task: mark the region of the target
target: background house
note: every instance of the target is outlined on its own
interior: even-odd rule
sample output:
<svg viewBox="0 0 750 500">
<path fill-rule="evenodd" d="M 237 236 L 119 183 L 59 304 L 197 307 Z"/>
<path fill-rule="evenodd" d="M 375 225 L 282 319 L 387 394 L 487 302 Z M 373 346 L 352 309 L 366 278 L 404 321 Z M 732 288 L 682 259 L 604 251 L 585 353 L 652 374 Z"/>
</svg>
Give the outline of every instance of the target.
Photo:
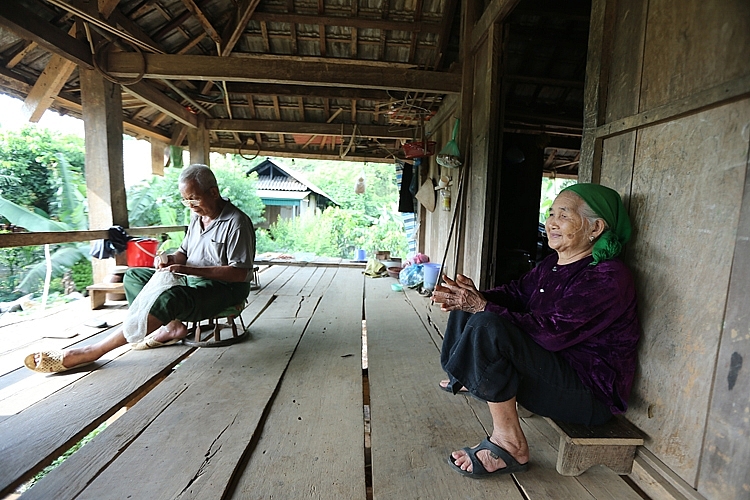
<svg viewBox="0 0 750 500">
<path fill-rule="evenodd" d="M 257 193 L 265 205 L 265 221 L 258 226 L 266 228 L 271 224 L 277 221 L 279 217 L 290 220 L 309 211 L 321 211 L 327 207 L 338 204 L 322 190 L 299 173 L 288 168 L 267 160 L 248 170 L 245 174 L 249 175 L 254 172 L 258 174 Z"/>
</svg>

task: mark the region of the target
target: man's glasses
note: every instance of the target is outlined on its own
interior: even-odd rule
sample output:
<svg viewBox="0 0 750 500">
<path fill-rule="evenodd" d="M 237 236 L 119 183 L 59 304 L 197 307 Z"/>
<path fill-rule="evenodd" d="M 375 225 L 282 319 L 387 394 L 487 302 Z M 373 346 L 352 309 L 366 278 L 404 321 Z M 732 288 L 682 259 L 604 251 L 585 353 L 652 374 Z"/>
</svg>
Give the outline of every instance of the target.
<svg viewBox="0 0 750 500">
<path fill-rule="evenodd" d="M 201 201 L 200 199 L 182 199 L 181 202 L 185 207 L 195 207 L 199 205 L 200 205 Z"/>
</svg>

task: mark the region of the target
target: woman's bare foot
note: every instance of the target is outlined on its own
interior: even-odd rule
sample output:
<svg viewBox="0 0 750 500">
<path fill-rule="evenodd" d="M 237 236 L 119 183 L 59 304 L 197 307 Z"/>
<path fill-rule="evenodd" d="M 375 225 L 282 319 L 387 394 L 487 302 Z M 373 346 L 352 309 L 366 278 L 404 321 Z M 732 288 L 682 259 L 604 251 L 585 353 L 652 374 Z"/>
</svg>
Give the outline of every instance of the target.
<svg viewBox="0 0 750 500">
<path fill-rule="evenodd" d="M 499 446 L 505 450 L 520 464 L 524 464 L 528 462 L 529 458 L 529 451 L 525 436 L 521 435 L 521 440 L 516 439 L 510 440 L 504 439 L 494 434 L 489 438 L 491 442 Z M 488 473 L 498 470 L 508 465 L 500 458 L 493 458 L 489 450 L 481 450 L 475 454 Z M 455 465 L 468 472 L 473 472 L 473 468 L 470 457 L 462 450 L 456 450 L 451 455 L 455 461 Z"/>
<path fill-rule="evenodd" d="M 448 379 L 444 379 L 439 382 L 440 387 L 445 390 L 449 392 L 451 391 L 448 387 L 448 386 L 450 382 Z M 466 388 L 462 386 L 458 393 L 464 393 L 468 392 Z"/>
</svg>

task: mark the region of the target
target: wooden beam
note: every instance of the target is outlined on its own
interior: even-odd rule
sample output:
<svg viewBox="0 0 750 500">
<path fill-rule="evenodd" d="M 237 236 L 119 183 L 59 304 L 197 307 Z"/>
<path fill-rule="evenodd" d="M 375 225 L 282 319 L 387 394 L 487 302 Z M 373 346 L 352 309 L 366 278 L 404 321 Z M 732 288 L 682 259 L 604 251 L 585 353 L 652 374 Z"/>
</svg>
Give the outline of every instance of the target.
<svg viewBox="0 0 750 500">
<path fill-rule="evenodd" d="M 98 230 L 76 231 L 42 232 L 28 232 L 0 234 L 0 248 L 6 248 L 52 244 L 91 241 L 101 239 L 107 239 L 109 235 L 108 229 L 100 229 Z M 152 227 L 127 228 L 128 235 L 135 236 L 151 236 L 169 232 L 186 231 L 187 226 L 156 226 Z"/>
<path fill-rule="evenodd" d="M 206 119 L 206 128 L 210 130 L 229 132 L 262 133 L 307 135 L 334 136 L 341 136 L 343 126 L 343 135 L 352 135 L 354 124 L 294 122 L 263 120 L 244 120 Z M 357 125 L 357 132 L 359 136 L 378 138 L 405 139 L 412 139 L 414 132 L 412 128 L 406 128 L 402 130 L 398 127 L 375 125 Z"/>
<path fill-rule="evenodd" d="M 28 9 L 14 2 L 0 1 L 0 25 L 6 28 L 22 38 L 33 41 L 50 52 L 57 54 L 87 69 L 93 69 L 92 60 L 89 46 L 73 37 L 69 36 L 66 32 L 51 24 Z"/>
<path fill-rule="evenodd" d="M 393 30 L 410 32 L 433 33 L 440 33 L 441 23 L 398 21 L 383 19 L 349 16 L 311 15 L 282 13 L 256 12 L 251 18 L 255 21 L 264 22 L 287 23 L 349 27 L 363 29 Z"/>
<path fill-rule="evenodd" d="M 183 124 L 187 125 L 192 128 L 197 128 L 198 124 L 197 117 L 178 103 L 168 97 L 146 82 L 142 81 L 133 85 L 123 86 L 123 90 L 133 95 Z"/>
<path fill-rule="evenodd" d="M 519 0 L 493 0 L 486 8 L 481 17 L 476 23 L 471 31 L 471 40 L 469 45 L 471 52 L 474 52 L 479 45 L 486 37 L 492 25 L 503 21 L 519 2 Z"/>
<path fill-rule="evenodd" d="M 586 129 L 586 135 L 592 134 L 598 139 L 604 139 L 645 127 L 673 120 L 740 100 L 750 98 L 750 75 L 745 75 L 698 92 L 687 97 L 674 100 L 643 112 L 621 118 L 615 121 L 601 125 L 593 129 Z"/>
<path fill-rule="evenodd" d="M 394 163 L 393 156 L 384 151 L 379 155 L 356 153 L 350 153 L 343 159 L 338 155 L 338 151 L 334 152 L 327 150 L 319 149 L 315 150 L 307 149 L 294 149 L 287 147 L 283 148 L 274 146 L 262 146 L 257 156 L 273 156 L 278 157 L 346 161 L 373 162 Z M 212 151 L 229 154 L 238 154 L 238 149 L 237 145 L 229 144 L 220 144 L 212 147 Z M 243 148 L 243 154 L 254 154 L 257 149 L 249 149 L 253 153 L 249 153 L 248 148 Z"/>
<path fill-rule="evenodd" d="M 178 123 L 173 128 L 172 132 L 172 136 L 169 142 L 169 144 L 173 146 L 177 146 L 181 147 L 184 141 L 187 134 L 188 127 Z"/>
<path fill-rule="evenodd" d="M 183 3 L 197 20 L 209 37 L 211 37 L 218 46 L 221 46 L 222 40 L 219 34 L 194 0 L 182 0 Z"/>
<path fill-rule="evenodd" d="M 579 80 L 570 80 L 550 78 L 532 77 L 517 75 L 507 75 L 504 77 L 508 82 L 529 84 L 543 86 L 551 86 L 571 88 L 577 88 L 584 89 L 584 82 Z"/>
<path fill-rule="evenodd" d="M 239 40 L 249 21 L 255 11 L 260 0 L 241 0 L 237 7 L 237 12 L 233 20 L 228 23 L 222 38 L 223 40 L 220 56 L 228 56 L 232 51 Z"/>
<path fill-rule="evenodd" d="M 459 0 L 446 0 L 439 34 L 437 42 L 437 48 L 435 60 L 433 68 L 437 70 L 440 69 L 448 43 L 458 1 Z"/>
<path fill-rule="evenodd" d="M 158 43 L 154 40 L 137 24 L 118 10 L 116 9 L 108 16 L 108 20 L 118 25 L 122 29 L 145 44 L 158 48 L 163 52 L 166 50 Z"/>
<path fill-rule="evenodd" d="M 6 68 L 11 69 L 13 68 L 23 60 L 23 58 L 35 48 L 37 47 L 37 43 L 32 41 L 24 41 L 24 47 L 17 51 L 8 61 L 5 66 Z"/>
<path fill-rule="evenodd" d="M 28 94 L 21 109 L 22 116 L 29 121 L 36 124 L 41 118 L 46 110 L 50 107 L 66 82 L 76 68 L 76 65 L 71 61 L 57 54 L 53 54 L 50 60 L 45 68 L 38 78 L 34 86 Z"/>
<path fill-rule="evenodd" d="M 325 64 L 297 61 L 278 61 L 274 60 L 254 61 L 250 64 L 243 64 L 238 59 L 209 56 L 186 55 L 142 54 L 121 52 L 109 54 L 107 71 L 114 76 L 134 76 L 139 73 L 143 57 L 146 63 L 145 78 L 156 79 L 220 80 L 265 83 L 281 83 L 317 86 L 339 86 L 355 88 L 384 89 L 438 93 L 460 93 L 460 75 L 452 73 L 439 73 L 431 71 L 394 69 L 386 72 L 379 68 L 364 66 L 354 69 L 351 65 L 332 62 Z"/>
</svg>

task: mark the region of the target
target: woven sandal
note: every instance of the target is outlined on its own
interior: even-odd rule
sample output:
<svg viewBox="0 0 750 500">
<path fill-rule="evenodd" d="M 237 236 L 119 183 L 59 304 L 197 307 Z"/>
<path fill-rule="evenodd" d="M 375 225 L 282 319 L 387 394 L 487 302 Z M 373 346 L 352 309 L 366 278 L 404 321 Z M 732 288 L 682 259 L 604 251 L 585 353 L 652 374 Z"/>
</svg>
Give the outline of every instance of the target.
<svg viewBox="0 0 750 500">
<path fill-rule="evenodd" d="M 159 329 L 156 330 L 156 331 L 146 336 L 142 341 L 130 345 L 132 350 L 144 350 L 156 348 L 166 346 L 172 345 L 182 340 L 183 339 L 171 339 L 167 341 L 163 342 L 156 340 L 155 336 Z"/>
<path fill-rule="evenodd" d="M 56 350 L 49 350 L 30 354 L 24 358 L 24 365 L 31 370 L 40 373 L 58 373 L 78 368 L 93 363 L 93 361 L 79 364 L 68 368 L 63 365 L 63 355 L 62 351 Z M 40 357 L 40 361 L 37 365 L 35 358 L 38 354 Z"/>
</svg>

